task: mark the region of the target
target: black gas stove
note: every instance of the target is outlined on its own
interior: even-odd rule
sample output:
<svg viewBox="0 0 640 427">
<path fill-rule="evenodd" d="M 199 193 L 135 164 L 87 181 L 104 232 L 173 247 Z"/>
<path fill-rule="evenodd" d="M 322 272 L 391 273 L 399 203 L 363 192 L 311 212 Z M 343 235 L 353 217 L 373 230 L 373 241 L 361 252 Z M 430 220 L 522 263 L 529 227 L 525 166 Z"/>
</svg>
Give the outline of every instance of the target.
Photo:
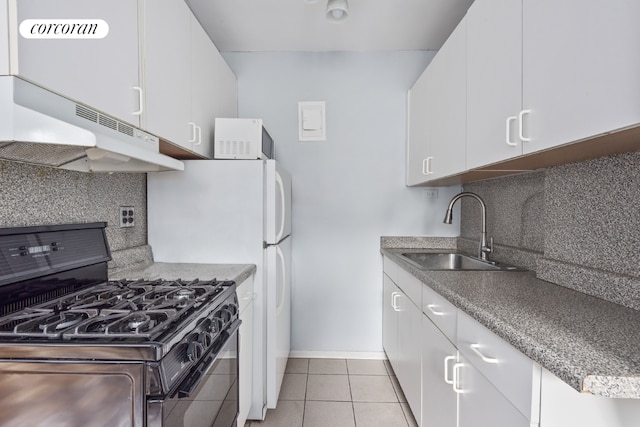
<svg viewBox="0 0 640 427">
<path fill-rule="evenodd" d="M 21 389 L 33 405 L 34 394 L 51 408 L 51 401 L 74 406 L 62 392 L 81 374 L 92 384 L 114 391 L 114 381 L 123 379 L 116 364 L 128 379 L 119 386 L 123 401 L 117 404 L 129 408 L 110 415 L 107 422 L 97 421 L 88 424 L 82 407 L 64 425 L 171 425 L 182 426 L 187 424 L 176 421 L 175 405 L 168 405 L 175 399 L 196 400 L 215 365 L 223 364 L 226 377 L 237 379 L 237 330 L 240 323 L 234 282 L 215 280 L 107 280 L 107 262 L 111 258 L 105 234 L 105 223 L 67 225 L 0 229 L 0 395 L 16 394 L 16 372 L 22 372 L 24 379 Z M 0 426 L 13 413 L 12 422 L 22 418 L 26 409 L 0 398 Z M 29 425 L 46 425 L 54 420 L 50 414 L 37 419 L 39 413 L 30 408 Z M 38 396 L 39 386 L 27 379 L 46 382 L 49 386 Z M 55 409 L 42 409 L 41 414 L 47 414 Z"/>
</svg>

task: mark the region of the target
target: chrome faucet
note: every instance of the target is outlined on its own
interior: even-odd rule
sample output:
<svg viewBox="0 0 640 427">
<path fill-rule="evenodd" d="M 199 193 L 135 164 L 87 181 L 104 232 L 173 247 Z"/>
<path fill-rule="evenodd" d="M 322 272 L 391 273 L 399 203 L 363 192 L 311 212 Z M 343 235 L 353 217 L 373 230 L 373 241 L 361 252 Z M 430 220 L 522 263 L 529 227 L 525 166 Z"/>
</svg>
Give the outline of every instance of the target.
<svg viewBox="0 0 640 427">
<path fill-rule="evenodd" d="M 486 225 L 486 206 L 483 200 L 477 194 L 470 192 L 462 192 L 453 197 L 450 202 L 447 209 L 444 221 L 445 224 L 451 224 L 453 217 L 453 207 L 456 202 L 463 197 L 468 196 L 477 200 L 481 206 L 481 219 L 482 223 L 481 234 L 481 239 L 479 243 L 478 258 L 486 262 L 489 262 L 488 255 L 493 252 L 493 238 L 491 238 L 489 243 L 487 238 Z"/>
</svg>

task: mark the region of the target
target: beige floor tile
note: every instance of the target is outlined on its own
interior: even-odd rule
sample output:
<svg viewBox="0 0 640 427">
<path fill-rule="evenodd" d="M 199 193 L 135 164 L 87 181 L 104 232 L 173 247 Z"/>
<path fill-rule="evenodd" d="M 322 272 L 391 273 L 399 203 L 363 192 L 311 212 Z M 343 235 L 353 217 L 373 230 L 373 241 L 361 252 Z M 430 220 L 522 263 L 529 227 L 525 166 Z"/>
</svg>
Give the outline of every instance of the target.
<svg viewBox="0 0 640 427">
<path fill-rule="evenodd" d="M 347 367 L 345 359 L 309 359 L 309 374 L 347 374 Z"/>
<path fill-rule="evenodd" d="M 383 360 L 369 360 L 347 359 L 347 365 L 348 373 L 351 375 L 389 375 L 385 367 Z"/>
<path fill-rule="evenodd" d="M 401 406 L 403 410 L 406 419 L 409 425 L 409 427 L 418 427 L 418 424 L 408 404 L 409 403 L 401 403 Z"/>
<path fill-rule="evenodd" d="M 313 401 L 307 401 L 305 407 L 303 427 L 355 427 L 353 407 L 352 402 L 335 402 Z"/>
<path fill-rule="evenodd" d="M 317 375 L 309 374 L 307 384 L 306 400 L 334 401 L 351 401 L 351 395 L 349 385 L 349 377 L 346 375 L 325 375 L 327 374 Z"/>
<path fill-rule="evenodd" d="M 398 401 L 402 403 L 406 403 L 407 401 L 396 376 L 391 376 L 390 378 L 397 396 L 398 397 Z"/>
<path fill-rule="evenodd" d="M 307 374 L 299 374 L 285 373 L 282 384 L 279 396 L 279 400 L 304 400 L 306 391 L 307 379 Z"/>
<path fill-rule="evenodd" d="M 287 363 L 285 373 L 308 373 L 309 358 L 290 358 Z"/>
<path fill-rule="evenodd" d="M 354 402 L 399 402 L 390 379 L 388 376 L 349 375 L 352 397 Z"/>
<path fill-rule="evenodd" d="M 401 407 L 399 403 L 371 403 L 353 402 L 356 425 L 359 427 L 408 427 L 406 420 Z"/>
<path fill-rule="evenodd" d="M 302 427 L 304 408 L 304 401 L 279 401 L 276 408 L 268 410 L 264 421 L 251 421 L 251 427 Z"/>
</svg>

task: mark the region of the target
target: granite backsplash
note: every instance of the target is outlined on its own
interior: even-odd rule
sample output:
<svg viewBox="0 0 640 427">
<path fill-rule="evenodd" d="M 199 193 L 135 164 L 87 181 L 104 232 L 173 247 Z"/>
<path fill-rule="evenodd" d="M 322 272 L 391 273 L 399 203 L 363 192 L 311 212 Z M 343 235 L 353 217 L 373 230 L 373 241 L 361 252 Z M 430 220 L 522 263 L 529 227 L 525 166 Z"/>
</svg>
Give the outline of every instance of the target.
<svg viewBox="0 0 640 427">
<path fill-rule="evenodd" d="M 476 193 L 483 198 L 487 206 L 487 227 L 489 236 L 494 236 L 495 259 L 535 270 L 539 278 L 635 309 L 640 311 L 640 151 L 577 163 L 568 164 L 530 173 L 465 184 L 464 190 Z M 461 250 L 475 253 L 480 234 L 480 220 L 479 203 L 469 198 L 462 199 L 461 230 L 458 246 Z"/>
<path fill-rule="evenodd" d="M 146 173 L 82 173 L 0 160 L 0 227 L 12 227 L 72 223 L 107 222 L 106 234 L 114 259 L 110 266 L 141 261 L 150 255 L 147 245 Z M 119 206 L 133 206 L 135 210 L 135 226 L 130 228 L 119 228 Z"/>
</svg>

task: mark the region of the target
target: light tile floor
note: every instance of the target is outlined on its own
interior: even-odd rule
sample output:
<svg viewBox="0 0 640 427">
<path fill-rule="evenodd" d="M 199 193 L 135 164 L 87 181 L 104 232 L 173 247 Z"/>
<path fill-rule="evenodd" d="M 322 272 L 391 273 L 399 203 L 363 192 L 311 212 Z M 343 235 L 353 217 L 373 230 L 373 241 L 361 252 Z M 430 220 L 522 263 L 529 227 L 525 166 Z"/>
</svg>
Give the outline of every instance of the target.
<svg viewBox="0 0 640 427">
<path fill-rule="evenodd" d="M 277 408 L 268 410 L 265 421 L 249 421 L 244 427 L 417 427 L 416 423 L 399 386 L 396 377 L 387 361 L 377 360 L 291 358 L 288 362 L 278 402 Z"/>
</svg>

